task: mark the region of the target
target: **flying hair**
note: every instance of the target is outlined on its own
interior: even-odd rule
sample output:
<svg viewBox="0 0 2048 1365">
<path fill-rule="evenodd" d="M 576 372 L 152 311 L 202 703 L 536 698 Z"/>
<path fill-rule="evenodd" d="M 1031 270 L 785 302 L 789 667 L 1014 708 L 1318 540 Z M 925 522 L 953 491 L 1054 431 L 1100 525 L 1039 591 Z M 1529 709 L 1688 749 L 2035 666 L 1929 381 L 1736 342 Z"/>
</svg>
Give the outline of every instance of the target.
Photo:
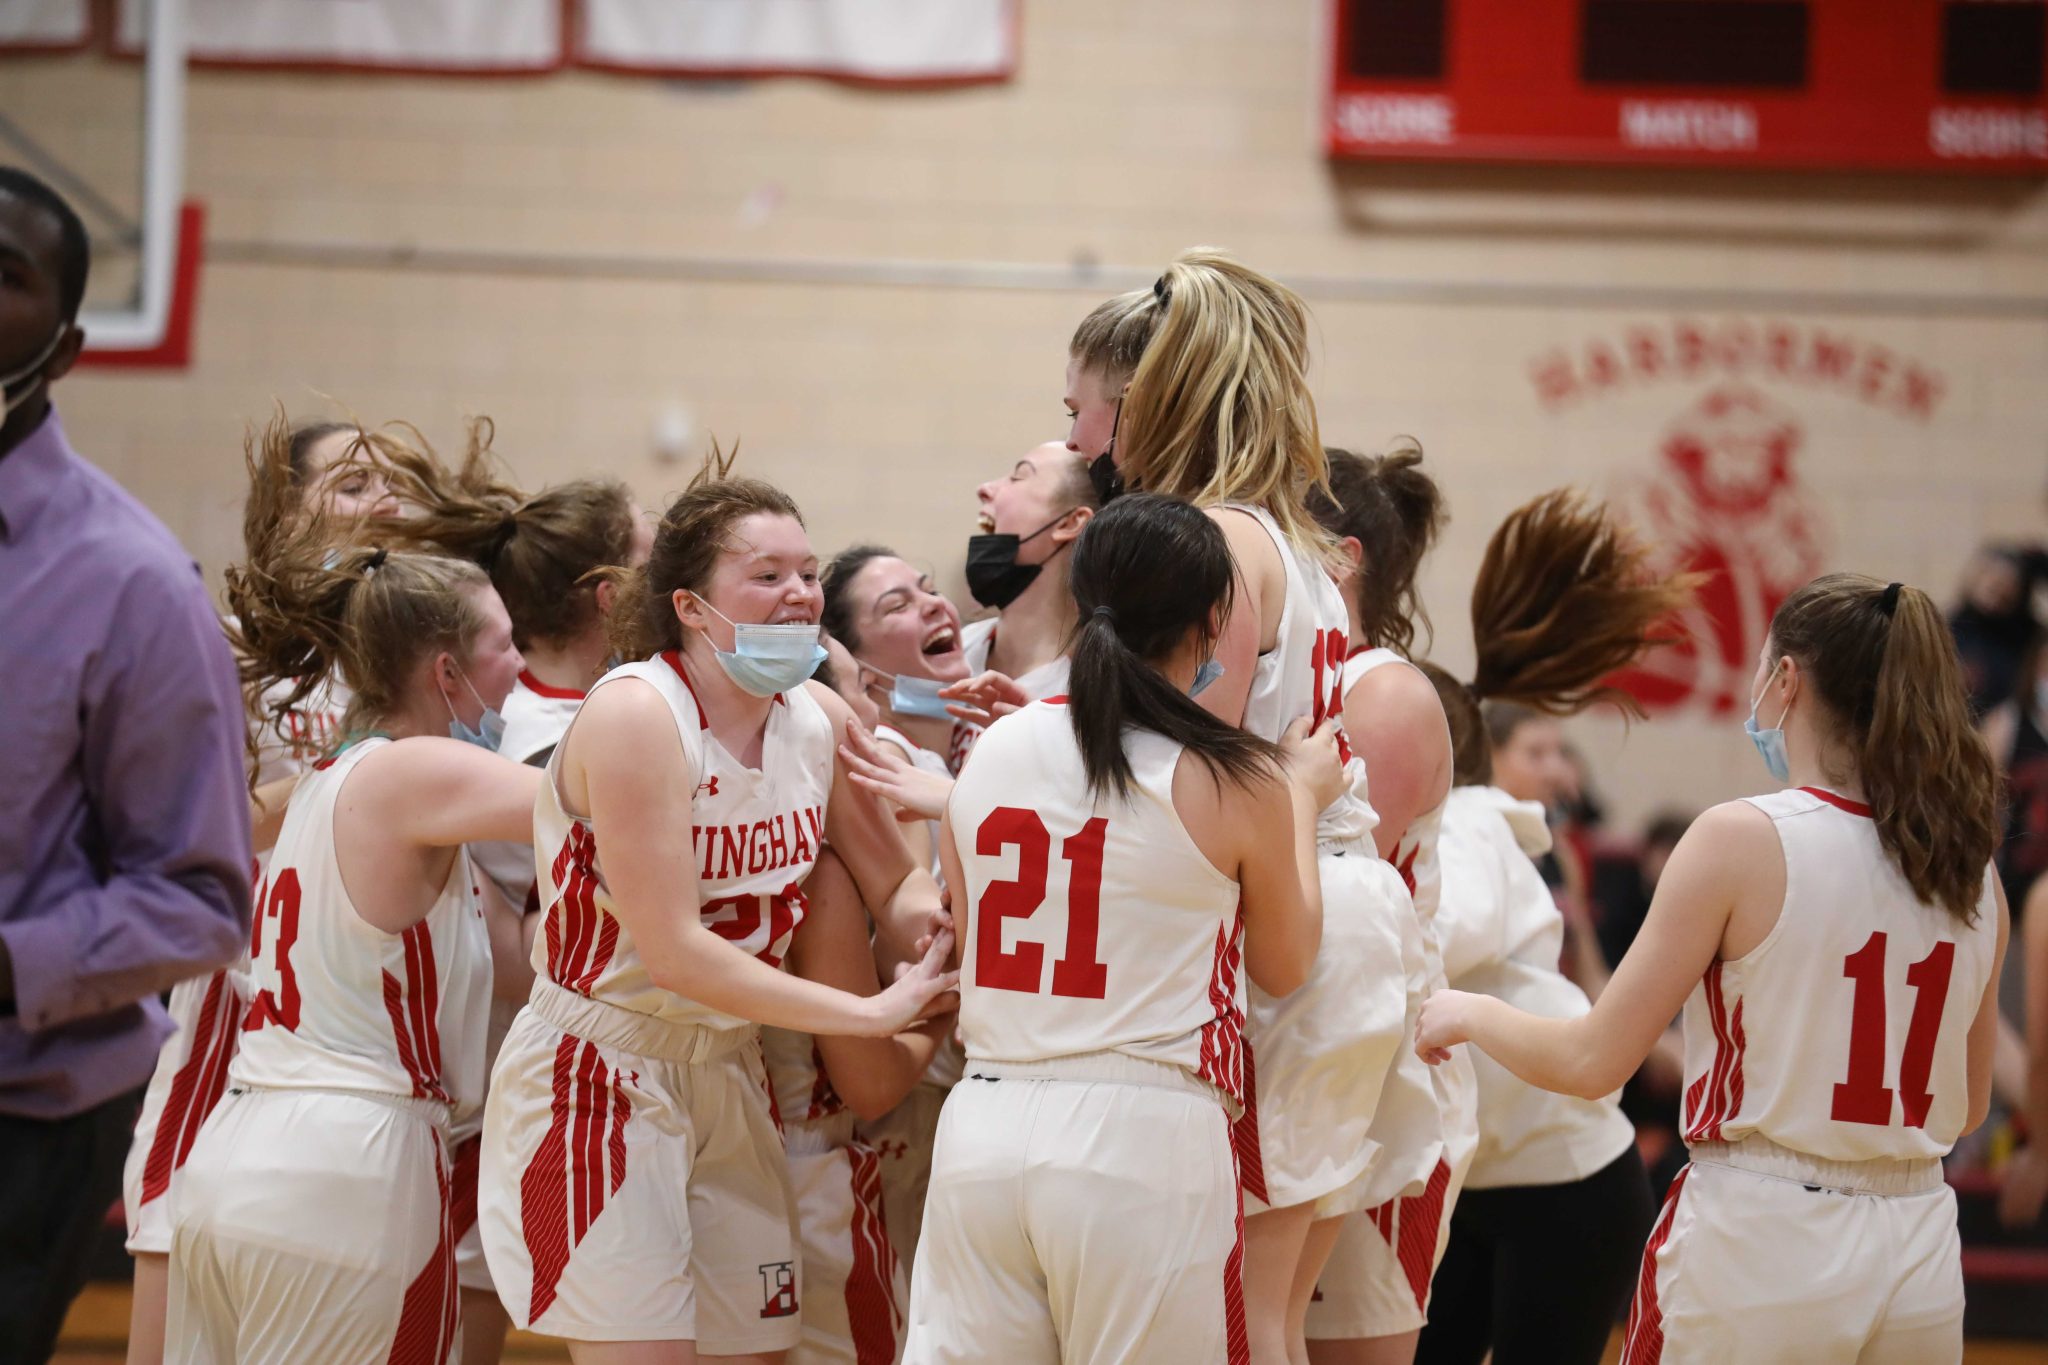
<svg viewBox="0 0 2048 1365">
<path fill-rule="evenodd" d="M 1611 675 L 1672 638 L 1677 617 L 1691 602 L 1702 578 L 1689 574 L 1659 576 L 1652 568 L 1648 551 L 1606 508 L 1566 488 L 1541 495 L 1511 513 L 1489 539 L 1470 600 L 1476 660 L 1473 681 L 1464 684 L 1434 664 L 1423 669 L 1438 689 L 1452 733 L 1456 783 L 1464 786 L 1491 781 L 1492 746 L 1481 704 L 1513 703 L 1546 715 L 1569 716 L 1606 701 L 1633 718 L 1645 714 L 1638 700 L 1609 682 Z"/>
<path fill-rule="evenodd" d="M 226 571 L 226 600 L 233 617 L 228 627 L 252 727 L 248 739 L 253 784 L 259 732 L 286 730 L 286 720 L 327 677 L 338 677 L 353 693 L 341 725 L 344 737 L 366 733 L 394 711 L 421 661 L 444 650 L 466 656 L 485 619 L 477 598 L 490 582 L 474 564 L 445 556 L 400 552 L 366 544 L 335 548 L 346 528 L 314 509 L 265 538 L 260 553 Z"/>
<path fill-rule="evenodd" d="M 413 512 L 389 533 L 398 543 L 429 550 L 437 549 L 478 564 L 487 572 L 508 609 L 517 646 L 563 645 L 596 622 L 598 570 L 623 563 L 630 555 L 634 528 L 631 492 L 618 480 L 578 479 L 529 492 L 516 485 L 493 448 L 495 428 L 491 418 L 480 416 L 469 421 L 464 459 L 452 476 L 433 461 L 396 459 L 391 476 L 394 488 Z"/>
</svg>

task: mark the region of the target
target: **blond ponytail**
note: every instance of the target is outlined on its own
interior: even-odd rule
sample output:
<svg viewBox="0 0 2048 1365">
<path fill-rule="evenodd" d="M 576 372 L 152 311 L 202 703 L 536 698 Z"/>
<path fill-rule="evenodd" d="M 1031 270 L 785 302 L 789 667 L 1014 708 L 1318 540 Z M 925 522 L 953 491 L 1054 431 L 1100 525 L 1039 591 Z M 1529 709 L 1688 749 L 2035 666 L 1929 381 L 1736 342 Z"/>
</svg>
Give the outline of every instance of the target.
<svg viewBox="0 0 2048 1365">
<path fill-rule="evenodd" d="M 1329 492 L 1328 469 L 1308 382 L 1308 310 L 1296 293 L 1213 248 L 1196 248 L 1178 255 L 1155 285 L 1151 336 L 1124 395 L 1116 463 L 1132 488 L 1178 496 L 1205 508 L 1231 502 L 1257 506 L 1272 515 L 1292 544 L 1326 561 L 1334 559 L 1334 538 L 1308 514 L 1306 500 L 1312 488 Z"/>
</svg>

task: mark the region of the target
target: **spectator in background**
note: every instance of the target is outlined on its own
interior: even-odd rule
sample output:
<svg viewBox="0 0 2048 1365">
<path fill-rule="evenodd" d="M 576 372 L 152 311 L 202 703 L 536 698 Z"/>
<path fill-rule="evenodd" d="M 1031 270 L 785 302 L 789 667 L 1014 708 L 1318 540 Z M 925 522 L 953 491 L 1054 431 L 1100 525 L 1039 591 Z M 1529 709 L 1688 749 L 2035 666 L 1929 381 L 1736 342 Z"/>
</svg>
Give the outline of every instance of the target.
<svg viewBox="0 0 2048 1365">
<path fill-rule="evenodd" d="M 1620 962 L 1640 929 L 1667 859 L 1694 817 L 1668 809 L 1657 813 L 1649 822 L 1639 845 L 1632 847 L 1608 847 L 1597 852 L 1592 862 L 1590 884 L 1599 944 L 1605 961 L 1611 965 Z"/>
<path fill-rule="evenodd" d="M 2024 654 L 2041 628 L 2033 612 L 2032 587 L 2042 554 L 2013 547 L 1989 546 L 1979 549 L 1966 568 L 1960 602 L 1948 617 L 1974 712 L 1982 717 L 2013 696 Z"/>
<path fill-rule="evenodd" d="M 2019 655 L 2010 697 L 1984 716 L 1982 727 L 1988 747 L 2007 784 L 2007 824 L 1996 862 L 2011 906 L 2023 906 L 2032 883 L 2048 868 L 2048 631 L 2036 630 Z"/>
<path fill-rule="evenodd" d="M 1554 837 L 1552 850 L 1536 860 L 1537 868 L 1558 904 L 1566 925 L 1562 970 L 1592 1000 L 1596 1000 L 1610 973 L 1594 938 L 1588 867 L 1589 827 L 1580 820 L 1598 822 L 1601 810 L 1586 780 L 1583 760 L 1567 744 L 1560 719 L 1519 703 L 1489 701 L 1482 707 L 1493 749 L 1493 784 L 1517 798 L 1544 806 Z"/>
<path fill-rule="evenodd" d="M 0 166 L 0 643 L 0 1032 L 0 1361 L 46 1360 L 119 1183 L 140 1094 L 169 1026 L 157 995 L 178 981 L 227 963 L 243 944 L 249 915 L 250 813 L 243 772 L 244 716 L 228 646 L 195 565 L 154 516 L 70 449 L 48 391 L 76 363 L 85 337 L 76 322 L 89 269 L 87 235 L 72 208 L 33 176 Z"/>
</svg>

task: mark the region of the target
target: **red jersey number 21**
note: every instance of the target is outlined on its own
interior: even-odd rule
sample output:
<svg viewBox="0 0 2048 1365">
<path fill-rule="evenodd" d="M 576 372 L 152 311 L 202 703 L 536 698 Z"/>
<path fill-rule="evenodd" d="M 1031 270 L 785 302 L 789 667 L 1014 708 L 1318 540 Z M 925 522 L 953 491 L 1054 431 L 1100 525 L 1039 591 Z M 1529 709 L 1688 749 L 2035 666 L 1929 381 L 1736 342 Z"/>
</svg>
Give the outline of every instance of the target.
<svg viewBox="0 0 2048 1365">
<path fill-rule="evenodd" d="M 999 806 L 985 818 L 976 833 L 976 855 L 993 858 L 1012 846 L 1018 850 L 1016 878 L 989 883 L 976 908 L 974 985 L 1036 994 L 1044 989 L 1044 945 L 1027 941 L 1006 952 L 1003 946 L 1005 920 L 1030 918 L 1045 898 L 1052 838 L 1036 810 Z M 1098 999 L 1105 997 L 1107 969 L 1098 954 L 1102 860 L 1108 820 L 1095 816 L 1061 843 L 1061 856 L 1069 863 L 1067 940 L 1051 974 L 1050 993 L 1060 997 Z"/>
</svg>

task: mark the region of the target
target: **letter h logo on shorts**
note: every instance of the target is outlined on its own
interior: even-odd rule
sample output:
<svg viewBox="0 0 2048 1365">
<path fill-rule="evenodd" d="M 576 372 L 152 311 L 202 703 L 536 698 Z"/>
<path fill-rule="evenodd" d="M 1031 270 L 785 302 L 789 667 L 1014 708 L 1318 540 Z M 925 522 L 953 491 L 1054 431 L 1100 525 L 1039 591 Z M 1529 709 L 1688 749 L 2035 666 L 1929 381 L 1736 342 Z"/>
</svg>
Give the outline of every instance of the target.
<svg viewBox="0 0 2048 1365">
<path fill-rule="evenodd" d="M 799 1310 L 793 1261 L 760 1265 L 759 1270 L 763 1280 L 764 1306 L 759 1316 L 764 1319 L 777 1318 L 795 1315 Z"/>
</svg>

